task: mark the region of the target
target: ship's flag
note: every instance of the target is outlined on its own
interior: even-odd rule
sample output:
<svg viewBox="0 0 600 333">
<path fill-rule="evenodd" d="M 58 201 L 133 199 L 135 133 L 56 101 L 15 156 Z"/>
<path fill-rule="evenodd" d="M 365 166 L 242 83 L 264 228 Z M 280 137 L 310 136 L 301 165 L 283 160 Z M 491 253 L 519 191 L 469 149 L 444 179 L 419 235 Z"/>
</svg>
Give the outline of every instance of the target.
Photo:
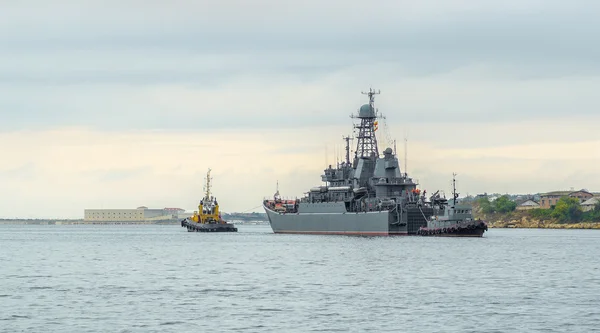
<svg viewBox="0 0 600 333">
<path fill-rule="evenodd" d="M 374 121 L 373 126 L 374 124 L 374 131 L 378 130 L 378 121 Z"/>
</svg>

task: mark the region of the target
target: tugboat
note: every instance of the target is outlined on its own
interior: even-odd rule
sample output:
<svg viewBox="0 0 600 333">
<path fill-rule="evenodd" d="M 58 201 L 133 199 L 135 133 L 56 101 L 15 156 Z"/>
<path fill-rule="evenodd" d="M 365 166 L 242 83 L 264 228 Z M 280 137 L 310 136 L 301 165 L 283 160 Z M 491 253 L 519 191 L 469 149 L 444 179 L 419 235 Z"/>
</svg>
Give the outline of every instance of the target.
<svg viewBox="0 0 600 333">
<path fill-rule="evenodd" d="M 211 195 L 210 191 L 211 187 L 210 183 L 211 179 L 210 175 L 211 169 L 208 169 L 205 187 L 205 197 L 199 202 L 198 211 L 194 211 L 194 215 L 181 221 L 181 226 L 187 228 L 188 232 L 237 232 L 238 230 L 234 225 L 223 220 L 219 211 L 219 206 L 216 198 Z"/>
<path fill-rule="evenodd" d="M 450 204 L 447 199 L 441 196 L 438 190 L 431 198 L 431 203 L 434 208 L 434 215 L 429 219 L 426 227 L 420 227 L 417 231 L 417 235 L 428 236 L 461 237 L 482 237 L 483 233 L 488 230 L 487 222 L 480 220 L 474 220 L 472 213 L 472 207 L 468 205 L 462 205 L 458 204 L 458 197 L 459 195 L 456 191 L 455 180 L 456 174 L 453 174 L 453 198 Z"/>
</svg>

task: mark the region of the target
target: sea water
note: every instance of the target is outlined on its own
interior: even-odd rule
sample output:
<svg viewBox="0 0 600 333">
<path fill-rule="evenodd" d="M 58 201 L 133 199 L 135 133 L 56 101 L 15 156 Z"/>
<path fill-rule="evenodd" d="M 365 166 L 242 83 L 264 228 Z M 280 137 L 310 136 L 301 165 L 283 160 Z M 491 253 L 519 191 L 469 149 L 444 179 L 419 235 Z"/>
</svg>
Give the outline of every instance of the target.
<svg viewBox="0 0 600 333">
<path fill-rule="evenodd" d="M 296 235 L 275 235 L 268 226 L 239 226 L 238 233 L 190 233 L 178 226 L 0 225 L 0 332 L 395 332 L 600 332 L 600 230 L 547 230 L 491 229 L 481 238 L 376 237 Z"/>
</svg>

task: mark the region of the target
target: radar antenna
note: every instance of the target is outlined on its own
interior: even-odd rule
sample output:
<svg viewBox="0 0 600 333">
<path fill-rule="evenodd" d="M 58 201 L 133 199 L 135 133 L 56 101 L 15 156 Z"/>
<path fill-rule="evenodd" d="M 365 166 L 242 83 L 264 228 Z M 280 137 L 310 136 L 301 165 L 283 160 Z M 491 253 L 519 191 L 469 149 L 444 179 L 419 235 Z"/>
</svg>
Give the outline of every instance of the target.
<svg viewBox="0 0 600 333">
<path fill-rule="evenodd" d="M 362 94 L 367 95 L 368 95 L 369 99 L 369 105 L 372 107 L 374 107 L 374 96 L 378 94 L 381 94 L 381 92 L 379 89 L 377 92 L 371 88 L 370 88 L 368 92 L 361 92 Z"/>
</svg>

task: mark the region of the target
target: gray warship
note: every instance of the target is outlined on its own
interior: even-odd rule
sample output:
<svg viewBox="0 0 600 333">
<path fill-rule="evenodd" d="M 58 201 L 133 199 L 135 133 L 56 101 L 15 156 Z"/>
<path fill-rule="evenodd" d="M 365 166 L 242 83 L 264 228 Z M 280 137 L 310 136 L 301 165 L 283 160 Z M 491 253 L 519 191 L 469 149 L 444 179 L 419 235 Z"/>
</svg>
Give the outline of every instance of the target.
<svg viewBox="0 0 600 333">
<path fill-rule="evenodd" d="M 454 199 L 448 200 L 438 191 L 428 198 L 425 191 L 418 189 L 417 184 L 406 172 L 402 173 L 395 151 L 388 147 L 380 154 L 375 133 L 380 115 L 374 104 L 375 95 L 381 93 L 371 90 L 362 93 L 369 96 L 369 103 L 361 106 L 357 115 L 351 116 L 357 119 L 355 138 L 343 137 L 346 143 L 345 160 L 334 167 L 329 165 L 320 179 L 326 184 L 311 188 L 303 198 L 290 200 L 282 199 L 278 188 L 273 198 L 262 200 L 271 227 L 274 233 L 310 234 L 331 234 L 377 236 L 401 235 L 442 236 L 468 236 L 481 237 L 487 228 L 487 222 L 473 219 L 471 207 L 458 204 L 456 191 L 454 186 Z M 350 160 L 350 142 L 353 138 L 357 140 L 353 161 Z"/>
</svg>

